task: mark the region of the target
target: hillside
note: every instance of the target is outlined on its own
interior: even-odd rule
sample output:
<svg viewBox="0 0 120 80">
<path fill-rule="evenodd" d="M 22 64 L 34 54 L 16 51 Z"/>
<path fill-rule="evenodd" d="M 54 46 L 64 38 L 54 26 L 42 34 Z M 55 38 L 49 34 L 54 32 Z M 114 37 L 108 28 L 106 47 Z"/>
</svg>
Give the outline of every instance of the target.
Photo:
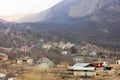
<svg viewBox="0 0 120 80">
<path fill-rule="evenodd" d="M 120 0 L 77 0 L 63 0 L 63 1 L 57 4 L 51 8 L 40 13 L 25 17 L 19 20 L 19 22 L 25 22 L 23 23 L 12 23 L 4 24 L 8 27 L 12 27 L 10 28 L 13 29 L 17 32 L 20 32 L 22 36 L 25 36 L 28 42 L 25 41 L 25 43 L 27 43 L 30 41 L 28 39 L 35 41 L 39 41 L 40 38 L 42 38 L 48 41 L 54 40 L 54 37 L 57 37 L 57 41 L 63 40 L 67 41 L 71 41 L 77 43 L 82 40 L 104 47 L 119 49 L 120 41 L 120 27 L 119 29 L 120 21 L 120 8 L 119 10 L 120 4 Z M 29 36 L 31 37 L 26 37 Z"/>
<path fill-rule="evenodd" d="M 32 22 L 35 24 L 31 26 L 33 27 L 37 26 L 38 27 L 37 29 L 41 30 L 41 28 L 43 28 L 46 32 L 46 30 L 50 30 L 48 32 L 54 34 L 54 36 L 58 35 L 62 37 L 66 35 L 68 35 L 72 36 L 70 39 L 71 40 L 76 39 L 73 41 L 80 40 L 78 39 L 86 40 L 89 42 L 100 45 L 101 46 L 111 47 L 115 47 L 118 48 L 120 44 L 120 38 L 119 34 L 120 28 L 119 29 L 120 21 L 120 8 L 119 10 L 120 5 L 120 1 L 118 0 L 80 0 L 63 0 L 63 1 L 59 3 L 51 8 L 47 10 L 42 12 L 43 13 L 36 14 L 32 16 L 30 16 L 26 17 L 20 20 L 23 22 Z M 41 23 L 45 24 L 44 25 L 44 27 L 41 27 L 42 26 Z M 65 37 L 68 39 L 69 36 Z M 75 36 L 77 37 L 73 38 Z"/>
</svg>

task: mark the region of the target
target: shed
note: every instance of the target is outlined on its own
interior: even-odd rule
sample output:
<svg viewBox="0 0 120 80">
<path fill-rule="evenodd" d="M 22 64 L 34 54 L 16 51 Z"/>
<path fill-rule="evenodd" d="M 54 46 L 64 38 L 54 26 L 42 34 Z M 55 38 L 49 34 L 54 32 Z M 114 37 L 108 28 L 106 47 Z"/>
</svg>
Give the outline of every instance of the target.
<svg viewBox="0 0 120 80">
<path fill-rule="evenodd" d="M 61 54 L 63 55 L 67 55 L 68 53 L 68 51 L 62 51 Z"/>
<path fill-rule="evenodd" d="M 102 70 L 106 70 L 104 71 L 108 70 L 112 70 L 114 68 L 110 66 L 106 66 L 102 68 L 104 69 Z"/>
<path fill-rule="evenodd" d="M 7 59 L 8 61 L 8 55 L 4 53 L 0 53 L 0 60 L 6 61 Z"/>
<path fill-rule="evenodd" d="M 116 64 L 120 64 L 120 60 L 118 60 L 117 59 Z"/>
<path fill-rule="evenodd" d="M 28 65 L 32 65 L 33 63 L 33 59 L 32 58 L 27 56 L 28 57 L 19 58 L 16 60 L 18 64 Z"/>
<path fill-rule="evenodd" d="M 37 65 L 35 65 L 41 68 L 49 68 L 54 66 L 54 65 L 53 61 L 52 61 L 46 57 L 42 57 L 37 61 Z"/>
</svg>

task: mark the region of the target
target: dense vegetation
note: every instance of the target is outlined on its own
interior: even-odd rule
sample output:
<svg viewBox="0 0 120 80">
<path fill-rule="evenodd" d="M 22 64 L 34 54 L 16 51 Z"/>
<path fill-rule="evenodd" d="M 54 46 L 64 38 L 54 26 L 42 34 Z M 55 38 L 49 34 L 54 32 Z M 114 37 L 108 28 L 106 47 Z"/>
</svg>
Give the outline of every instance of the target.
<svg viewBox="0 0 120 80">
<path fill-rule="evenodd" d="M 0 46 L 7 47 L 18 47 L 25 44 L 29 45 L 30 44 L 38 43 L 41 38 L 45 40 L 46 41 L 68 41 L 76 43 L 79 43 L 81 41 L 86 41 L 90 43 L 95 44 L 99 46 L 106 47 L 110 49 L 112 48 L 115 49 L 119 49 L 120 47 L 120 35 L 118 35 L 118 33 L 119 27 L 118 29 L 114 29 L 114 24 L 110 26 L 110 31 L 112 32 L 106 33 L 105 33 L 99 29 L 99 28 L 104 25 L 99 25 L 93 22 L 87 21 L 89 22 L 84 22 L 73 24 L 68 25 L 66 24 L 62 24 L 44 23 L 32 23 L 14 24 L 15 23 L 3 24 L 1 22 L 0 29 L 0 38 L 1 38 L 0 42 Z"/>
</svg>

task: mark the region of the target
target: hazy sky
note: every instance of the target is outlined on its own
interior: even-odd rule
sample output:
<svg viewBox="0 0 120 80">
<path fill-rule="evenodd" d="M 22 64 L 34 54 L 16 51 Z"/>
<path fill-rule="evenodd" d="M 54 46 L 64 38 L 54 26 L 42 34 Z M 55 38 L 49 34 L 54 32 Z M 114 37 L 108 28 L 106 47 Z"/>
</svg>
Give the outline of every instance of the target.
<svg viewBox="0 0 120 80">
<path fill-rule="evenodd" d="M 54 5 L 60 1 L 63 1 L 61 0 L 0 0 L 0 16 L 7 16 L 19 14 L 24 14 L 33 13 L 37 13 L 46 9 L 53 6 Z"/>
</svg>

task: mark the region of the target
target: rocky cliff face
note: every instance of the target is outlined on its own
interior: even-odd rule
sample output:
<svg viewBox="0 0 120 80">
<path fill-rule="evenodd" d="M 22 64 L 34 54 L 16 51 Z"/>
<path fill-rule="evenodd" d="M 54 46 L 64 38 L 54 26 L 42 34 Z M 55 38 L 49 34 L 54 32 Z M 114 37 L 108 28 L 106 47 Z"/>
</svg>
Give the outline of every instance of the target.
<svg viewBox="0 0 120 80">
<path fill-rule="evenodd" d="M 36 22 L 45 21 L 51 19 L 56 18 L 58 19 L 59 17 L 61 22 L 61 16 L 63 20 L 66 20 L 68 18 L 79 18 L 87 16 L 92 14 L 104 7 L 109 5 L 111 6 L 107 9 L 112 10 L 110 9 L 118 11 L 119 10 L 119 6 L 113 6 L 116 5 L 117 2 L 119 2 L 119 0 L 108 0 L 110 1 L 106 0 L 63 0 L 63 1 L 59 3 L 51 8 L 38 14 L 37 14 L 30 16 L 25 17 L 20 20 L 22 22 Z"/>
</svg>

